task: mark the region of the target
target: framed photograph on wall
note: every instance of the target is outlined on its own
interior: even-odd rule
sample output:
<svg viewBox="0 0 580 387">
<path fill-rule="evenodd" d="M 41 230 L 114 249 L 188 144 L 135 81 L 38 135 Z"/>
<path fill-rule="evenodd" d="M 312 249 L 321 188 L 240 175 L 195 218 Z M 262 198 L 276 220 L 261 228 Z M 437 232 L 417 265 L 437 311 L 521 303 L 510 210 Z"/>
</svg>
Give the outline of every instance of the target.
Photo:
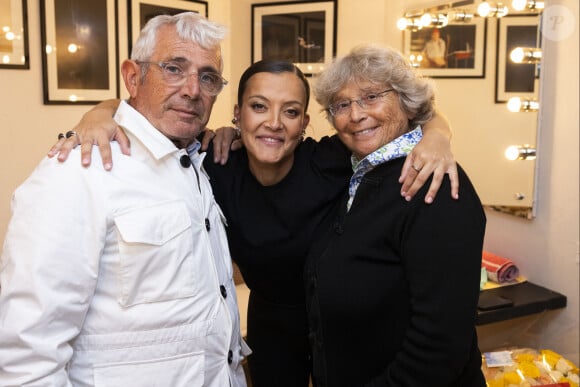
<svg viewBox="0 0 580 387">
<path fill-rule="evenodd" d="M 95 1 L 85 0 L 66 1 L 62 0 L 45 0 L 40 2 L 41 24 L 41 38 L 43 73 L 44 104 L 90 104 L 99 102 L 105 99 L 118 98 L 118 71 L 117 48 L 117 4 L 116 0 Z"/>
<path fill-rule="evenodd" d="M 499 19 L 497 24 L 496 87 L 495 103 L 505 103 L 512 97 L 533 98 L 537 98 L 538 84 L 538 65 L 534 64 L 518 63 L 514 63 L 509 59 L 511 51 L 517 47 L 530 47 L 535 48 L 540 46 L 540 33 L 539 28 L 540 22 L 539 15 L 508 15 Z"/>
<path fill-rule="evenodd" d="M 473 18 L 469 23 L 450 22 L 447 26 L 440 28 L 424 28 L 413 31 L 409 30 L 403 31 L 404 51 L 412 63 L 419 68 L 422 74 L 435 78 L 485 78 L 486 37 L 487 23 L 487 18 Z"/>
<path fill-rule="evenodd" d="M 264 59 L 272 59 L 288 61 L 295 64 L 307 75 L 316 74 L 324 68 L 324 64 L 332 60 L 336 52 L 336 0 L 329 1 L 290 1 L 278 3 L 252 4 L 252 63 Z"/>
<path fill-rule="evenodd" d="M 28 23 L 27 10 L 27 0 L 0 0 L 0 26 L 2 29 L 0 32 L 0 68 L 15 69 L 29 69 Z"/>
<path fill-rule="evenodd" d="M 140 31 L 151 18 L 161 14 L 174 15 L 181 12 L 190 11 L 202 14 L 203 16 L 208 17 L 208 5 L 207 1 L 186 0 L 128 0 L 129 30 L 129 54 L 133 43 L 139 35 Z"/>
</svg>

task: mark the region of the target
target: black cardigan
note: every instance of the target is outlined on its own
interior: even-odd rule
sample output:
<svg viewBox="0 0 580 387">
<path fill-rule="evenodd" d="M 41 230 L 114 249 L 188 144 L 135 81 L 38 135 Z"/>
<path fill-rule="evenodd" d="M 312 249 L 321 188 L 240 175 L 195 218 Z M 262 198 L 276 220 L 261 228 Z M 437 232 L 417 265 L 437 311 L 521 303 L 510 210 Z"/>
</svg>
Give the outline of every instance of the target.
<svg viewBox="0 0 580 387">
<path fill-rule="evenodd" d="M 446 178 L 434 203 L 427 206 L 424 199 L 429 183 L 408 203 L 401 197 L 398 179 L 404 159 L 396 159 L 381 165 L 367 173 L 358 189 L 350 212 L 346 213 L 346 196 L 320 229 L 321 236 L 311 251 L 305 269 L 305 280 L 311 342 L 314 361 L 314 375 L 318 387 L 356 386 L 463 387 L 486 386 L 481 371 L 481 355 L 478 349 L 475 325 L 480 279 L 481 257 L 485 225 L 485 215 L 476 192 L 463 170 L 459 168 L 461 193 L 459 200 L 450 199 L 450 182 Z"/>
</svg>

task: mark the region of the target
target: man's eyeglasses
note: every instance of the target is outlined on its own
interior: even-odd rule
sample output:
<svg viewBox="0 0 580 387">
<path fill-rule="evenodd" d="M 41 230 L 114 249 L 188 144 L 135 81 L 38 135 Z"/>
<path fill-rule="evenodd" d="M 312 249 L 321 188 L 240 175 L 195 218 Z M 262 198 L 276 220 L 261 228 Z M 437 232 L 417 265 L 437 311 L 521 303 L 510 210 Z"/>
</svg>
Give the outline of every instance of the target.
<svg viewBox="0 0 580 387">
<path fill-rule="evenodd" d="M 395 90 L 391 88 L 377 93 L 370 93 L 357 99 L 346 100 L 342 100 L 332 104 L 327 109 L 332 116 L 335 117 L 348 114 L 351 112 L 352 107 L 352 103 L 355 102 L 363 109 L 376 104 L 385 96 L 390 92 Z"/>
<path fill-rule="evenodd" d="M 162 70 L 161 72 L 164 80 L 168 85 L 175 86 L 182 86 L 190 75 L 196 75 L 197 77 L 202 91 L 209 95 L 214 96 L 218 95 L 222 90 L 224 86 L 229 82 L 216 72 L 188 72 L 189 67 L 179 63 L 171 62 L 158 62 L 136 61 L 140 65 L 144 64 L 148 65 L 152 64 L 157 66 Z"/>
</svg>

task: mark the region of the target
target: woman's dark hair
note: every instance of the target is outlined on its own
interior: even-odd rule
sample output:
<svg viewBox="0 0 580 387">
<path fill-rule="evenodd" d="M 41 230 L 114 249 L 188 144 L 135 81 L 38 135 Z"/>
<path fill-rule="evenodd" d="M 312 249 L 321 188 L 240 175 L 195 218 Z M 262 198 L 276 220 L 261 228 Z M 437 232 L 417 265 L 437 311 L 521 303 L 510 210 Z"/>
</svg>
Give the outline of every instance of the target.
<svg viewBox="0 0 580 387">
<path fill-rule="evenodd" d="M 244 92 L 248 81 L 254 74 L 265 72 L 279 74 L 277 73 L 289 72 L 294 74 L 302 81 L 306 95 L 306 101 L 304 111 L 307 112 L 310 96 L 310 84 L 301 70 L 291 63 L 283 61 L 273 60 L 262 60 L 252 64 L 252 65 L 245 70 L 240 79 L 238 87 L 238 105 L 241 106 Z"/>
</svg>

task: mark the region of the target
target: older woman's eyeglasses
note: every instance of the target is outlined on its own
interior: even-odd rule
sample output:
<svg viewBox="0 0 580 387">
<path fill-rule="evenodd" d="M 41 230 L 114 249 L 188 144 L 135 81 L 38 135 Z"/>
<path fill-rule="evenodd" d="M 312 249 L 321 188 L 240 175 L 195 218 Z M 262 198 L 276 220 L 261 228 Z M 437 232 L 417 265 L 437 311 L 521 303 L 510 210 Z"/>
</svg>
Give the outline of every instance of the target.
<svg viewBox="0 0 580 387">
<path fill-rule="evenodd" d="M 168 85 L 175 86 L 182 86 L 188 78 L 189 76 L 196 75 L 197 77 L 202 91 L 209 95 L 214 96 L 220 93 L 224 87 L 229 82 L 216 72 L 189 72 L 189 67 L 183 64 L 174 62 L 158 62 L 136 61 L 140 65 L 156 65 L 162 70 L 161 72 L 164 80 Z"/>
<path fill-rule="evenodd" d="M 363 109 L 375 105 L 384 97 L 390 92 L 395 90 L 391 88 L 377 93 L 370 93 L 365 95 L 358 99 L 342 100 L 332 104 L 327 109 L 331 115 L 335 117 L 348 114 L 351 112 L 352 107 L 352 103 L 355 102 Z"/>
</svg>

